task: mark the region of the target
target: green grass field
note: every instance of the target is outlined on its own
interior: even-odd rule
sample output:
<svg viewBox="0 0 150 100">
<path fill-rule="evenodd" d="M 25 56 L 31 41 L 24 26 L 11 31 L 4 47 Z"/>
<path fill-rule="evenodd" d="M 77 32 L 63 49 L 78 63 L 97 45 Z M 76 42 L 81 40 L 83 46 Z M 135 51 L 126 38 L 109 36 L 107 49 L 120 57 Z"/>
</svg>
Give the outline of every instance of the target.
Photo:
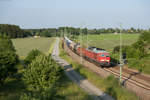
<svg viewBox="0 0 150 100">
<path fill-rule="evenodd" d="M 37 49 L 44 53 L 48 54 L 48 52 L 52 43 L 54 43 L 54 40 L 56 39 L 52 38 L 21 38 L 19 39 L 12 39 L 13 45 L 14 45 L 18 55 L 22 58 L 23 58 L 33 49 Z"/>
<path fill-rule="evenodd" d="M 112 51 L 114 47 L 120 45 L 120 36 L 118 33 L 117 35 L 113 34 L 102 34 L 98 35 L 85 35 L 82 37 L 83 41 L 82 42 L 84 46 L 93 46 L 105 49 L 108 51 Z M 122 34 L 123 45 L 130 45 L 137 41 L 137 40 L 139 36 L 139 34 Z M 80 35 L 77 40 L 80 42 L 81 42 Z"/>
</svg>

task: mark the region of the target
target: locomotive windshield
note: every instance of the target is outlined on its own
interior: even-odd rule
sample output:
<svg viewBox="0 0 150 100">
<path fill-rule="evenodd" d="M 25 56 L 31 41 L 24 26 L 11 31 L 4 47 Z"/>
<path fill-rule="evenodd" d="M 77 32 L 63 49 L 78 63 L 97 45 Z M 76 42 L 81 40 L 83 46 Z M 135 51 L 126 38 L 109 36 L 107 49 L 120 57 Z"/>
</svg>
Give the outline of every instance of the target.
<svg viewBox="0 0 150 100">
<path fill-rule="evenodd" d="M 103 57 L 109 57 L 109 55 L 107 54 L 103 54 L 99 56 Z"/>
<path fill-rule="evenodd" d="M 103 57 L 106 55 L 103 54 L 99 56 Z"/>
</svg>

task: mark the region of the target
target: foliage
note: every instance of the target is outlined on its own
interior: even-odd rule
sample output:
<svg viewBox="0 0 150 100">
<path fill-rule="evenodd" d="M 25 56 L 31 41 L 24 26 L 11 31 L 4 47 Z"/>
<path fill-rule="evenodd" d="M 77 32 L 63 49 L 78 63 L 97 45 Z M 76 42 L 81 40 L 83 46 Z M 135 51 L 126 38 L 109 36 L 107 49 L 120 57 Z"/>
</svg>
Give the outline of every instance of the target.
<svg viewBox="0 0 150 100">
<path fill-rule="evenodd" d="M 25 37 L 32 36 L 36 35 L 46 37 L 58 36 L 62 36 L 66 35 L 69 36 L 80 35 L 80 33 L 83 33 L 84 35 L 88 34 L 95 35 L 99 35 L 104 33 L 105 34 L 112 33 L 116 33 L 114 32 L 120 33 L 121 30 L 118 28 L 102 28 L 96 29 L 80 28 L 71 27 L 65 26 L 67 27 L 52 28 L 30 29 L 20 29 L 20 27 L 16 25 L 2 24 L 0 24 L 0 34 L 5 34 L 11 38 L 21 38 Z M 139 33 L 146 32 L 146 31 L 150 32 L 150 30 L 136 29 L 132 27 L 128 29 L 123 29 L 122 32 L 125 33 L 133 34 L 134 33 Z"/>
<path fill-rule="evenodd" d="M 32 91 L 32 95 L 34 99 L 35 98 L 37 97 L 35 96 L 39 96 L 36 98 L 38 98 L 45 100 L 49 100 L 50 98 L 52 99 L 58 97 L 56 93 L 56 88 L 60 85 L 59 81 L 62 77 L 61 78 L 62 71 L 61 67 L 51 58 L 51 55 L 47 56 L 42 55 L 38 56 L 35 60 L 33 60 L 31 64 L 29 64 L 23 75 L 24 77 L 24 81 L 27 85 L 30 91 Z M 48 93 L 49 91 L 49 95 Z"/>
<path fill-rule="evenodd" d="M 30 51 L 24 61 L 25 64 L 27 65 L 31 63 L 36 57 L 42 54 L 42 52 L 38 51 L 40 50 L 34 49 Z"/>
<path fill-rule="evenodd" d="M 44 29 L 46 28 L 42 29 L 29 29 L 26 31 L 30 31 L 32 35 L 37 35 L 37 34 L 41 36 L 47 36 L 45 37 L 49 36 L 47 37 L 54 36 L 60 36 L 60 37 L 64 36 L 64 35 L 69 37 L 72 36 L 77 36 L 81 34 L 82 33 L 84 35 L 88 34 L 93 35 L 107 34 L 110 33 L 120 33 L 121 30 L 118 28 L 103 28 L 95 29 L 81 28 L 69 27 L 65 26 L 67 27 L 52 28 L 50 28 Z M 136 29 L 132 27 L 132 28 L 127 29 L 123 29 L 122 32 L 125 33 L 129 34 L 140 33 L 147 31 L 150 31 L 150 30 Z"/>
<path fill-rule="evenodd" d="M 130 46 L 122 46 L 123 49 L 121 50 L 126 53 L 128 58 L 136 58 L 140 59 L 147 55 L 149 50 L 150 50 L 150 33 L 144 32 L 146 33 L 142 33 L 139 38 L 137 42 L 136 42 Z M 119 52 L 120 50 L 120 46 L 116 46 L 113 51 L 115 54 L 115 52 Z"/>
<path fill-rule="evenodd" d="M 142 33 L 137 41 L 138 42 L 136 42 L 129 46 L 122 46 L 122 52 L 125 53 L 126 53 L 128 62 L 130 68 L 133 68 L 139 70 L 139 72 L 143 72 L 149 74 L 150 74 L 149 66 L 149 62 L 150 58 L 149 59 L 150 47 L 150 32 L 146 32 Z M 116 46 L 114 49 L 113 55 L 118 53 L 120 50 L 120 46 Z M 117 58 L 118 57 L 114 58 L 117 59 Z"/>
<path fill-rule="evenodd" d="M 122 52 L 125 53 L 126 53 L 128 59 L 129 58 L 135 58 L 140 59 L 144 54 L 142 50 L 141 49 L 137 49 L 132 46 L 122 46 Z M 117 53 L 120 52 L 120 46 L 116 46 L 113 51 L 113 53 Z"/>
<path fill-rule="evenodd" d="M 13 45 L 11 40 L 6 36 L 4 35 L 0 35 L 0 51 L 10 50 L 15 52 L 15 49 Z"/>
<path fill-rule="evenodd" d="M 11 38 L 21 38 L 26 37 L 31 35 L 30 32 L 20 29 L 20 27 L 15 25 L 4 24 L 0 24 L 0 34 L 2 35 L 6 35 Z"/>
<path fill-rule="evenodd" d="M 138 41 L 132 45 L 134 46 L 132 47 L 136 47 L 135 48 L 140 50 L 140 51 L 144 53 L 144 55 L 143 56 L 147 54 L 150 49 L 150 32 L 145 32 L 141 34 Z"/>
<path fill-rule="evenodd" d="M 0 37 L 0 85 L 4 83 L 5 79 L 9 76 L 12 76 L 16 71 L 15 65 L 18 63 L 18 57 L 15 52 L 15 50 L 12 44 L 11 40 L 5 37 L 6 38 Z"/>
<path fill-rule="evenodd" d="M 47 37 L 51 37 L 53 35 L 49 32 L 47 31 L 49 30 L 43 30 L 45 31 L 41 32 L 40 36 Z"/>
<path fill-rule="evenodd" d="M 0 100 L 44 100 L 48 99 L 44 97 L 51 97 L 52 94 L 55 94 L 55 93 L 54 93 L 50 93 L 54 91 L 55 92 L 55 89 L 51 89 L 46 91 L 42 91 L 34 93 L 30 90 L 30 88 L 26 86 L 22 80 L 22 72 L 25 70 L 22 64 L 21 63 L 17 65 L 17 68 L 18 70 L 14 77 L 7 78 L 5 81 L 5 84 L 2 86 L 0 86 Z M 61 85 L 60 87 L 56 87 L 56 96 L 54 97 L 56 98 L 51 98 L 48 100 L 63 100 L 93 100 L 92 97 L 85 92 L 80 88 L 73 82 L 63 73 L 64 74 L 61 74 L 62 79 L 59 81 Z"/>
<path fill-rule="evenodd" d="M 18 61 L 18 56 L 12 51 L 1 51 L 0 54 L 0 84 L 3 84 L 4 80 L 9 76 L 10 76 L 14 75 L 12 74 L 16 72 L 15 64 L 16 65 Z"/>
<path fill-rule="evenodd" d="M 114 77 L 115 76 L 108 76 L 106 80 L 105 80 L 107 84 L 106 91 L 106 92 L 116 98 L 117 98 L 117 91 L 114 90 L 116 89 L 114 88 L 119 87 L 119 83 L 118 82 Z"/>
<path fill-rule="evenodd" d="M 40 36 L 47 37 L 57 36 L 58 33 L 56 28 L 50 28 L 46 29 L 26 29 L 26 31 L 29 31 L 32 35 L 32 36 L 36 35 Z"/>
</svg>

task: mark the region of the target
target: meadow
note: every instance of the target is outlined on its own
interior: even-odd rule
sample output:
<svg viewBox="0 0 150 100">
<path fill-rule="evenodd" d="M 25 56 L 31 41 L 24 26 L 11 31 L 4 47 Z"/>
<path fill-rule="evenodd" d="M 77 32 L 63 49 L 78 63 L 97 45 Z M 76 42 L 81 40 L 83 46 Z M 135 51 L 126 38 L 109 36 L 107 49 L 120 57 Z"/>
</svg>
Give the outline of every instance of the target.
<svg viewBox="0 0 150 100">
<path fill-rule="evenodd" d="M 13 45 L 14 45 L 18 55 L 20 55 L 18 56 L 22 58 L 26 57 L 29 52 L 33 49 L 37 49 L 46 54 L 48 54 L 48 52 L 50 48 L 50 47 L 52 44 L 53 43 L 54 43 L 55 38 L 18 38 L 16 39 L 12 39 Z"/>
<path fill-rule="evenodd" d="M 98 35 L 83 35 L 82 39 L 84 40 L 81 41 L 81 36 L 77 37 L 77 41 L 81 42 L 82 44 L 87 47 L 88 46 L 93 46 L 105 49 L 110 52 L 112 51 L 114 47 L 120 45 L 120 34 L 102 34 Z M 130 45 L 137 41 L 139 36 L 139 34 L 122 34 L 122 44 L 125 45 Z"/>
</svg>

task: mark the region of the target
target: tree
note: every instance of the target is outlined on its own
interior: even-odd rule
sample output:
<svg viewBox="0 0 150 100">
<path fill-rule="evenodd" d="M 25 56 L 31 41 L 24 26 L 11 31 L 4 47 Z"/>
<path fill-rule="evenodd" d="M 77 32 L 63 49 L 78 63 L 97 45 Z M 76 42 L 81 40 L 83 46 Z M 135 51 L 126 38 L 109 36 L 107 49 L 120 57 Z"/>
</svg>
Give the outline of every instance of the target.
<svg viewBox="0 0 150 100">
<path fill-rule="evenodd" d="M 21 38 L 26 37 L 31 35 L 32 34 L 28 31 L 26 31 L 22 29 L 20 29 L 20 27 L 16 25 L 2 24 L 0 24 L 0 34 L 4 35 L 5 33 L 8 37 L 13 38 Z"/>
<path fill-rule="evenodd" d="M 42 52 L 36 49 L 32 50 L 28 53 L 28 54 L 24 61 L 25 64 L 27 65 L 31 63 L 32 61 L 33 60 L 38 56 L 42 54 Z"/>
<path fill-rule="evenodd" d="M 15 52 L 15 49 L 13 45 L 11 40 L 5 35 L 1 35 L 0 38 L 0 51 L 3 51 L 10 50 Z"/>
<path fill-rule="evenodd" d="M 141 34 L 138 41 L 132 45 L 135 47 L 135 48 L 140 50 L 143 54 L 143 56 L 147 54 L 150 49 L 150 32 L 145 32 Z"/>
<path fill-rule="evenodd" d="M 61 72 L 63 72 L 61 68 L 51 57 L 51 55 L 47 56 L 43 55 L 39 55 L 41 56 L 36 57 L 36 59 L 32 61 L 32 63 L 28 65 L 28 66 L 23 75 L 24 78 L 23 79 L 26 84 L 30 89 L 32 92 L 32 96 L 36 95 L 36 93 L 38 93 L 38 97 L 36 98 L 43 98 L 43 100 L 50 100 L 50 99 L 52 100 L 57 97 L 56 90 L 58 85 L 59 87 L 60 83 L 59 82 L 62 77 L 61 77 L 63 73 Z"/>
<path fill-rule="evenodd" d="M 17 70 L 15 67 L 15 66 L 18 62 L 18 57 L 15 52 L 15 50 L 12 44 L 11 40 L 5 37 L 4 39 L 4 37 L 0 37 L 0 85 L 4 85 L 3 84 L 6 78 L 13 75 Z"/>
<path fill-rule="evenodd" d="M 49 30 L 44 30 L 41 34 L 41 36 L 47 37 L 51 37 L 51 33 L 49 32 L 47 31 Z"/>
</svg>

